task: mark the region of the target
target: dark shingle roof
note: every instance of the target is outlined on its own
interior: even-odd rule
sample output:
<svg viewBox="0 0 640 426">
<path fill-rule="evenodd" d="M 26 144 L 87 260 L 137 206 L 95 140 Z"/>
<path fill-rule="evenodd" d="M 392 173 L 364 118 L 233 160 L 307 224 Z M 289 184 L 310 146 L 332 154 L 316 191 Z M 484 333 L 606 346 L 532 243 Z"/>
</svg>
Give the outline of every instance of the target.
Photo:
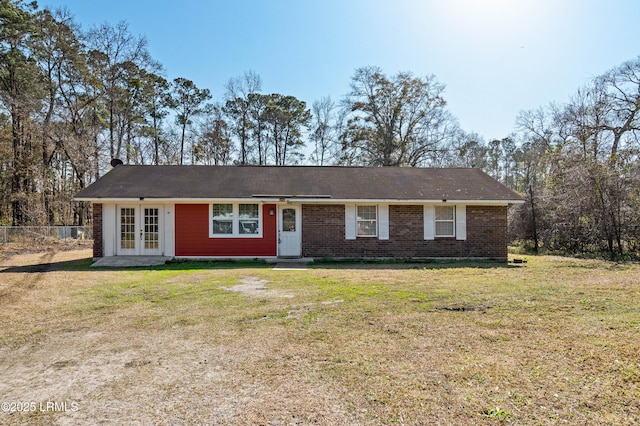
<svg viewBox="0 0 640 426">
<path fill-rule="evenodd" d="M 422 168 L 366 167 L 270 166 L 118 166 L 76 195 L 77 199 L 124 198 L 132 199 L 145 198 L 165 198 L 188 199 L 213 198 L 246 198 L 258 196 L 294 196 L 304 198 L 323 198 L 357 200 L 473 200 L 516 202 L 522 200 L 519 195 L 478 169 L 472 168 Z"/>
</svg>

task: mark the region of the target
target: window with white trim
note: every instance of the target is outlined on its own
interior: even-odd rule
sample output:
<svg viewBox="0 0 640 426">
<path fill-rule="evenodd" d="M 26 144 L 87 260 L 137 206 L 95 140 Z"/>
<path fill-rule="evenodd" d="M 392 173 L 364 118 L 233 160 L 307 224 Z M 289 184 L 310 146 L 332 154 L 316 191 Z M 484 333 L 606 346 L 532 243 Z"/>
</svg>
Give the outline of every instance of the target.
<svg viewBox="0 0 640 426">
<path fill-rule="evenodd" d="M 238 213 L 239 221 L 239 234 L 248 234 L 252 235 L 259 234 L 260 229 L 259 224 L 259 204 L 238 204 L 239 215 Z"/>
<path fill-rule="evenodd" d="M 217 234 L 228 235 L 233 234 L 233 204 L 212 204 L 212 234 Z"/>
<path fill-rule="evenodd" d="M 210 237 L 214 238 L 237 237 L 262 237 L 262 230 L 260 225 L 262 221 L 262 210 L 259 203 L 213 203 L 210 209 Z"/>
<path fill-rule="evenodd" d="M 451 205 L 452 206 L 435 206 L 435 237 L 455 237 L 455 206 Z"/>
<path fill-rule="evenodd" d="M 356 222 L 357 236 L 362 237 L 377 237 L 377 205 L 360 205 L 356 207 Z"/>
</svg>

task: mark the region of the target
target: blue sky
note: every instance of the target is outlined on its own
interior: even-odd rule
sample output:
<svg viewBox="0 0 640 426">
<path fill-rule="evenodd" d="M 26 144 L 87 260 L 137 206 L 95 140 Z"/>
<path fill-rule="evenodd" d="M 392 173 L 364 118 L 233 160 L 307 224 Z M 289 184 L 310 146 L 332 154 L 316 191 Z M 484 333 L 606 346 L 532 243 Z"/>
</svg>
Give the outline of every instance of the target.
<svg viewBox="0 0 640 426">
<path fill-rule="evenodd" d="M 474 0 L 270 0 L 173 0 L 39 0 L 40 7 L 67 7 L 84 29 L 106 22 L 128 21 L 131 33 L 147 37 L 152 56 L 163 64 L 167 78 L 184 77 L 193 80 L 198 87 L 211 89 L 215 100 L 221 100 L 227 80 L 251 69 L 262 77 L 264 93 L 279 93 L 295 96 L 309 104 L 327 95 L 338 101 L 348 92 L 350 79 L 356 68 L 368 65 L 380 66 L 388 75 L 401 71 L 410 71 L 419 76 L 433 74 L 446 86 L 445 99 L 464 130 L 478 132 L 487 140 L 505 137 L 514 130 L 514 122 L 519 111 L 541 107 L 553 101 L 561 103 L 592 78 L 640 54 L 640 0 Z"/>
</svg>

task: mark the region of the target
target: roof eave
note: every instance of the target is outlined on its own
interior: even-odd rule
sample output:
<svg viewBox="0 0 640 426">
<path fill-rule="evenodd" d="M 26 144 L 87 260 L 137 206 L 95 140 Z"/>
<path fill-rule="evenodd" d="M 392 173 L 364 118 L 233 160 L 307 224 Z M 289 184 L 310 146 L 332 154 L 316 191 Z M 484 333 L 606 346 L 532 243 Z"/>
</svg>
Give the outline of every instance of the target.
<svg viewBox="0 0 640 426">
<path fill-rule="evenodd" d="M 147 203 L 151 202 L 158 203 L 205 203 L 217 201 L 240 202 L 252 202 L 273 203 L 284 202 L 288 203 L 331 204 L 366 203 L 375 204 L 456 204 L 479 205 L 499 205 L 522 204 L 526 201 L 520 199 L 509 199 L 505 200 L 493 199 L 392 199 L 385 198 L 383 199 L 371 198 L 364 199 L 344 198 L 338 199 L 322 197 L 318 198 L 280 197 L 282 198 L 266 197 L 235 197 L 231 198 L 221 197 L 193 198 L 172 198 L 136 197 L 76 197 L 75 200 L 80 201 L 96 203 L 130 203 L 143 202 Z"/>
</svg>

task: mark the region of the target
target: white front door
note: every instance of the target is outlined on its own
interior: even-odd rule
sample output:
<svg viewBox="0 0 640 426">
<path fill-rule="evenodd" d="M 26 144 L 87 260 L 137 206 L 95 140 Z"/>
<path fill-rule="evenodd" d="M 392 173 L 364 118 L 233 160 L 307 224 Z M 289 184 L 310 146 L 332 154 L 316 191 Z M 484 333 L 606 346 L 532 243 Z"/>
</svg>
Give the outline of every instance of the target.
<svg viewBox="0 0 640 426">
<path fill-rule="evenodd" d="M 120 205 L 117 209 L 117 220 L 118 238 L 116 255 L 162 255 L 161 247 L 162 227 L 161 221 L 162 217 L 162 210 L 161 206 Z"/>
<path fill-rule="evenodd" d="M 287 257 L 297 257 L 301 256 L 301 227 L 300 206 L 284 205 L 279 207 L 278 222 L 278 256 Z"/>
</svg>

